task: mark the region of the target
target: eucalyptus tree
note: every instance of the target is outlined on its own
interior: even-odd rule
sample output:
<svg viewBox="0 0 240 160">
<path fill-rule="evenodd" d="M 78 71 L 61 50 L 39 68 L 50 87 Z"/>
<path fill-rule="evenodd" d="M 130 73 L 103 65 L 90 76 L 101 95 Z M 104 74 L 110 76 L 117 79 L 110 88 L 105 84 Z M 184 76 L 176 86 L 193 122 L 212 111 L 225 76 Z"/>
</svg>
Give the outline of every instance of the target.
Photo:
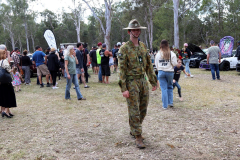
<svg viewBox="0 0 240 160">
<path fill-rule="evenodd" d="M 180 0 L 173 0 L 173 4 L 174 18 L 174 47 L 179 48 L 179 17 L 180 17 L 186 13 L 184 12 L 186 12 L 190 9 L 194 9 L 194 7 L 201 1 L 199 0 L 187 0 L 189 1 L 183 0 L 183 1 L 187 2 L 183 4 L 186 6 L 181 11 L 179 8 Z"/>
<path fill-rule="evenodd" d="M 90 6 L 88 1 L 84 0 L 82 1 L 85 2 L 93 14 L 93 15 L 99 22 L 101 26 L 102 31 L 104 35 L 104 40 L 106 44 L 108 50 L 109 48 L 110 50 L 110 36 L 111 30 L 112 14 L 112 8 L 113 0 L 104 0 L 105 10 L 105 20 L 106 26 L 104 27 L 102 20 L 101 20 L 94 10 L 93 7 Z"/>
<path fill-rule="evenodd" d="M 14 49 L 15 48 L 16 40 L 15 41 L 16 37 L 16 34 L 15 29 L 14 31 L 16 17 L 12 14 L 11 7 L 8 5 L 3 3 L 0 5 L 1 25 L 3 26 L 3 30 L 8 32 L 10 40 L 9 42 L 11 43 L 12 49 Z"/>
<path fill-rule="evenodd" d="M 51 11 L 47 9 L 46 9 L 42 12 L 40 12 L 40 14 L 43 18 L 43 21 L 47 28 L 52 30 L 53 32 L 54 30 L 54 29 L 58 27 L 58 21 L 57 17 L 58 18 L 56 14 Z"/>
<path fill-rule="evenodd" d="M 148 34 L 150 47 L 151 51 L 153 48 L 152 43 L 153 45 L 153 23 L 154 13 L 168 1 L 169 0 L 131 0 L 135 3 L 141 6 L 143 7 L 141 7 L 144 12 L 143 11 L 144 19 L 144 20 L 148 27 L 147 26 L 148 32 Z"/>
<path fill-rule="evenodd" d="M 81 42 L 80 38 L 80 34 L 81 22 L 83 19 L 83 15 L 84 11 L 82 7 L 82 5 L 79 1 L 77 5 L 76 6 L 75 0 L 73 1 L 74 5 L 74 8 L 70 10 L 73 12 L 71 14 L 67 14 L 69 19 L 71 19 L 75 22 L 74 23 L 76 29 L 75 29 L 77 33 L 77 38 L 78 42 Z"/>
<path fill-rule="evenodd" d="M 31 0 L 8 0 L 9 3 L 11 7 L 11 9 L 13 13 L 18 19 L 19 20 L 18 26 L 21 27 L 21 23 L 20 21 L 23 21 L 25 30 L 25 35 L 27 47 L 28 52 L 29 51 L 29 47 L 28 32 L 28 23 L 27 23 L 30 16 L 30 11 L 28 7 L 29 7 L 28 4 L 29 4 Z"/>
</svg>

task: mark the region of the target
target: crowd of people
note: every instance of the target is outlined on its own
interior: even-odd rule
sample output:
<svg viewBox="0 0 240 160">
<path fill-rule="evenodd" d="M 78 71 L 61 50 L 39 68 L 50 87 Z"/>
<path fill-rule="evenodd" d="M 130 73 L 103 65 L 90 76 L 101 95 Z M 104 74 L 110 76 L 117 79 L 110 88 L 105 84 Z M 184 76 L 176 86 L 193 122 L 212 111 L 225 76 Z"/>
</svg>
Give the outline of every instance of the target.
<svg viewBox="0 0 240 160">
<path fill-rule="evenodd" d="M 189 65 L 191 53 L 186 42 L 183 48 L 177 56 L 170 48 L 167 40 L 161 40 L 159 51 L 155 52 L 148 51 L 146 45 L 142 42 L 138 40 L 142 30 L 147 28 L 142 26 L 136 19 L 130 21 L 128 27 L 125 28 L 129 34 L 130 40 L 122 43 L 118 42 L 112 50 L 107 50 L 107 44 L 99 42 L 97 46 L 93 46 L 89 52 L 87 48 L 87 44 L 77 43 L 76 48 L 70 45 L 60 49 L 58 53 L 56 48 L 48 48 L 44 54 L 40 46 L 36 46 L 35 51 L 32 56 L 32 62 L 27 55 L 27 51 L 24 51 L 22 56 L 19 56 L 17 47 L 11 55 L 5 45 L 0 45 L 0 69 L 6 70 L 6 74 L 12 74 L 13 80 L 5 83 L 0 81 L 0 97 L 1 115 L 10 118 L 14 116 L 9 109 L 17 106 L 15 94 L 13 87 L 14 86 L 16 92 L 21 91 L 21 84 L 25 82 L 26 85 L 31 85 L 30 72 L 30 66 L 36 65 L 37 69 L 37 76 L 39 83 L 41 89 L 45 86 L 41 77 L 46 76 L 47 87 L 52 86 L 52 89 L 58 89 L 56 80 L 61 71 L 62 75 L 66 80 L 65 99 L 71 100 L 70 91 L 73 82 L 78 100 L 87 100 L 81 93 L 79 83 L 84 84 L 84 88 L 90 88 L 87 84 L 89 76 L 87 67 L 92 66 L 93 74 L 98 75 L 98 83 L 110 84 L 109 75 L 119 72 L 119 81 L 118 83 L 122 93 L 122 96 L 126 98 L 128 109 L 130 130 L 130 134 L 136 139 L 136 146 L 141 149 L 146 147 L 143 141 L 142 132 L 142 124 L 147 112 L 147 107 L 149 100 L 149 93 L 148 80 L 152 86 L 152 91 L 155 91 L 160 84 L 162 99 L 162 108 L 166 109 L 174 106 L 173 101 L 173 89 L 177 87 L 180 102 L 183 100 L 179 81 L 181 72 L 185 73 L 185 77 L 195 77 L 190 73 Z M 215 80 L 215 70 L 217 73 L 217 79 L 221 80 L 218 69 L 218 61 L 220 61 L 221 57 L 219 48 L 214 46 L 215 42 L 211 40 L 207 60 L 211 67 L 213 80 Z M 25 81 L 21 80 L 21 71 L 24 71 Z M 154 64 L 157 70 L 157 75 L 154 71 L 153 66 Z"/>
</svg>

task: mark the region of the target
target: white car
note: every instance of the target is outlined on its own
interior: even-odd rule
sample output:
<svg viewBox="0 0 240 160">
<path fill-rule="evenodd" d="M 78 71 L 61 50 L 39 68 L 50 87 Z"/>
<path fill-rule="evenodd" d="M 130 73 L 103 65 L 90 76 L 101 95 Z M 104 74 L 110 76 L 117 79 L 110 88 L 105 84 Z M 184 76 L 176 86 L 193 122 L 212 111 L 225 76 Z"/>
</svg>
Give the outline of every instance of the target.
<svg viewBox="0 0 240 160">
<path fill-rule="evenodd" d="M 236 50 L 234 50 L 233 49 L 232 54 L 231 56 L 226 55 L 222 55 L 221 59 L 221 63 L 219 65 L 219 70 L 224 71 L 228 71 L 230 69 L 236 69 L 236 66 L 238 62 L 238 57 L 236 57 Z M 207 59 L 202 60 L 200 63 L 200 67 L 198 68 L 206 69 L 210 69 L 210 66 L 211 65 L 207 64 Z"/>
</svg>

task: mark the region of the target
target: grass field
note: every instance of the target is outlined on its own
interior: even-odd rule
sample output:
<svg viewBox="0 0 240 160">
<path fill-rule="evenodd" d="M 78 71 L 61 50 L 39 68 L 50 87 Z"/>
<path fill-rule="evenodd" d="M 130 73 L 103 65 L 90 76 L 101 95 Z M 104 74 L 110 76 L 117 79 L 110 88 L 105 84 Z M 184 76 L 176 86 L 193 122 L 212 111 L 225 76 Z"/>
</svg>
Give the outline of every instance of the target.
<svg viewBox="0 0 240 160">
<path fill-rule="evenodd" d="M 126 101 L 123 97 L 117 84 L 117 74 L 113 74 L 110 78 L 111 85 L 101 84 L 97 83 L 97 75 L 92 74 L 88 84 L 91 88 L 86 89 L 80 84 L 81 93 L 88 99 L 85 101 L 78 101 L 75 90 L 71 89 L 71 100 L 64 100 L 66 80 L 58 81 L 59 85 L 59 89 L 55 90 L 45 87 L 40 89 L 36 82 L 36 78 L 32 78 L 32 86 L 22 86 L 22 91 L 16 93 L 17 103 L 18 107 L 11 110 L 15 117 L 10 119 L 4 118 L 0 118 L 0 160 L 10 159 L 53 160 L 74 160 L 91 159 L 96 160 L 107 159 L 144 159 L 148 160 L 155 159 L 240 159 L 240 127 L 239 123 L 240 117 L 240 74 L 234 70 L 220 73 L 222 81 L 211 81 L 211 75 L 210 71 L 195 69 L 190 69 L 195 78 L 186 78 L 182 75 L 179 82 L 182 88 L 182 93 L 184 101 L 180 102 L 177 98 L 177 89 L 174 90 L 174 109 L 162 110 L 161 93 L 160 89 L 154 92 L 150 91 L 150 102 L 148 108 L 148 113 L 143 124 L 143 134 L 147 148 L 143 150 L 136 149 L 134 140 L 129 134 L 129 129 L 127 108 Z M 45 77 L 42 81 L 46 82 Z"/>
</svg>

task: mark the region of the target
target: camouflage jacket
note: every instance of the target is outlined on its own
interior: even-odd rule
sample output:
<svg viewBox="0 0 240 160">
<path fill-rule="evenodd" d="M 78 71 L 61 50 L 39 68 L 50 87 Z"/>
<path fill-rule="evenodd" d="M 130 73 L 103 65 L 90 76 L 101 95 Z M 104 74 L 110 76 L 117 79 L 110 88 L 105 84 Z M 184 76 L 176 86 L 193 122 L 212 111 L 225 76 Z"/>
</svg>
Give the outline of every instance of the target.
<svg viewBox="0 0 240 160">
<path fill-rule="evenodd" d="M 145 44 L 139 41 L 139 46 L 137 47 L 136 48 L 132 41 L 129 41 L 121 47 L 118 54 L 119 64 L 120 69 L 119 80 L 119 85 L 121 89 L 122 93 L 123 92 L 127 90 L 126 83 L 128 77 L 135 77 L 143 75 L 146 73 L 152 86 L 157 86 L 157 79 L 153 69 L 153 67 L 146 47 Z"/>
</svg>

